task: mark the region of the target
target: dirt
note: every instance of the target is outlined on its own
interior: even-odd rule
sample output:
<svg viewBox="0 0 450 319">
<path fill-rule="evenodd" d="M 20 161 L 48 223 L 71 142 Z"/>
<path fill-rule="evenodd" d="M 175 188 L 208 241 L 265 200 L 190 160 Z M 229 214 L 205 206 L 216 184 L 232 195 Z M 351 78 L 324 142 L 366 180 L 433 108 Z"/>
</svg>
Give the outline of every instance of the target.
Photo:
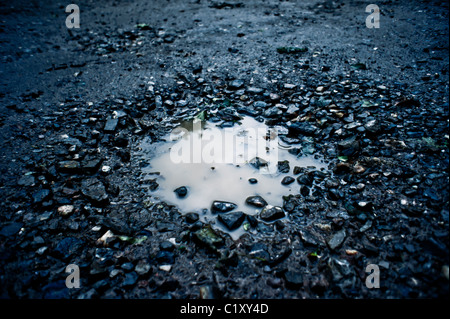
<svg viewBox="0 0 450 319">
<path fill-rule="evenodd" d="M 0 283 L 2 298 L 277 298 L 448 298 L 448 59 L 448 1 L 378 1 L 381 12 L 380 27 L 369 29 L 365 25 L 367 1 L 198 1 L 128 1 L 80 2 L 80 29 L 66 28 L 66 3 L 49 1 L 17 1 L 0 4 L 0 50 L 2 61 L 0 73 L 0 191 Z M 225 233 L 211 234 L 205 224 L 196 222 L 165 203 L 152 203 L 141 177 L 142 162 L 131 155 L 146 135 L 156 142 L 167 132 L 161 120 L 177 120 L 185 113 L 194 114 L 220 103 L 230 103 L 234 109 L 251 107 L 255 101 L 267 101 L 265 108 L 294 104 L 301 110 L 290 118 L 284 112 L 271 120 L 290 128 L 288 121 L 308 122 L 318 128 L 311 134 L 316 151 L 333 163 L 329 168 L 339 177 L 335 181 L 328 176 L 318 193 L 288 199 L 283 208 L 289 218 L 254 226 L 257 235 L 248 234 L 235 241 Z M 67 264 L 80 265 L 81 289 L 67 289 L 64 285 Z M 366 265 L 379 265 L 382 280 L 380 290 L 366 287 Z M 105 121 L 115 114 L 125 111 L 114 132 L 104 132 Z M 308 52 L 289 54 L 276 52 L 281 47 L 306 47 Z M 381 128 L 374 133 L 368 126 L 366 110 Z M 357 136 L 358 146 L 343 147 L 343 139 Z M 243 80 L 243 92 L 230 87 L 234 79 Z M 67 204 L 75 208 L 65 217 L 57 209 Z M 345 125 L 360 121 L 366 126 L 361 132 Z M 61 161 L 73 161 L 76 168 L 61 167 Z M 98 241 L 108 230 L 114 234 L 110 240 Z M 100 162 L 91 169 L 87 168 L 88 159 Z M 111 173 L 103 173 L 100 167 L 109 165 Z M 251 92 L 251 87 L 262 88 L 260 93 Z M 333 100 L 323 106 L 321 98 Z M 320 94 L 319 86 L 324 86 L 326 94 Z M 365 191 L 356 190 L 362 182 Z"/>
</svg>

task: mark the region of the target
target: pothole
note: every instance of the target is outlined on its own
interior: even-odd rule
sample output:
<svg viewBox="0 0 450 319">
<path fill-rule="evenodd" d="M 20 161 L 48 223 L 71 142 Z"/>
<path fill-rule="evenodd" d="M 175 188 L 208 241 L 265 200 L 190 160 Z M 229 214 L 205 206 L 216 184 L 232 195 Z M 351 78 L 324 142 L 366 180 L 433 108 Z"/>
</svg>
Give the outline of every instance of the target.
<svg viewBox="0 0 450 319">
<path fill-rule="evenodd" d="M 182 122 L 160 142 L 152 143 L 151 138 L 145 138 L 140 144 L 136 155 L 149 165 L 142 168 L 143 185 L 147 185 L 152 202 L 162 201 L 175 206 L 184 214 L 192 212 L 198 213 L 201 221 L 208 222 L 228 233 L 235 239 L 250 229 L 247 216 L 259 218 L 263 209 L 276 209 L 283 206 L 283 196 L 298 195 L 302 183 L 314 188 L 315 181 L 304 181 L 312 171 L 327 172 L 327 163 L 317 155 L 303 155 L 300 144 L 286 144 L 279 137 L 278 131 L 282 128 L 270 127 L 250 116 L 243 116 L 240 120 L 233 122 L 202 121 L 198 119 Z"/>
</svg>

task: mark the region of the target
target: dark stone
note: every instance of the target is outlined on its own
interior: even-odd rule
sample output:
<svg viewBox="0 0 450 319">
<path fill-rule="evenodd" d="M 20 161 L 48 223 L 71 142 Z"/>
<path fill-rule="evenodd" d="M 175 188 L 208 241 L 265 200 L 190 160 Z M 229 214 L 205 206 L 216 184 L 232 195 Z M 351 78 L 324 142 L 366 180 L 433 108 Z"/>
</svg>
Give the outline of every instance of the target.
<svg viewBox="0 0 450 319">
<path fill-rule="evenodd" d="M 248 180 L 250 184 L 256 184 L 258 182 L 257 179 L 253 178 L 251 178 Z"/>
<path fill-rule="evenodd" d="M 42 203 L 45 201 L 51 198 L 51 191 L 48 189 L 42 189 L 32 195 L 34 204 L 38 204 Z"/>
<path fill-rule="evenodd" d="M 292 135 L 296 135 L 313 136 L 317 134 L 318 128 L 313 125 L 307 122 L 295 122 L 288 126 L 289 133 Z"/>
<path fill-rule="evenodd" d="M 289 270 L 284 275 L 285 280 L 286 284 L 286 287 L 292 289 L 297 289 L 303 286 L 303 276 L 301 272 Z"/>
<path fill-rule="evenodd" d="M 254 228 L 258 225 L 258 221 L 256 217 L 251 215 L 246 215 L 247 221 L 249 222 L 250 226 Z"/>
<path fill-rule="evenodd" d="M 229 83 L 228 88 L 234 90 L 236 90 L 242 88 L 244 85 L 244 81 L 240 79 L 236 79 Z"/>
<path fill-rule="evenodd" d="M 343 140 L 338 143 L 338 147 L 339 155 L 346 156 L 353 156 L 357 154 L 357 153 L 360 149 L 360 144 L 356 136 L 352 136 Z"/>
<path fill-rule="evenodd" d="M 58 242 L 58 243 L 54 251 L 58 256 L 64 259 L 67 259 L 80 250 L 84 247 L 85 243 L 84 241 L 78 238 L 72 237 L 67 237 Z"/>
<path fill-rule="evenodd" d="M 127 273 L 124 278 L 122 284 L 123 287 L 127 287 L 135 285 L 138 279 L 138 274 L 134 271 L 130 271 L 132 272 Z"/>
<path fill-rule="evenodd" d="M 278 206 L 274 206 L 270 207 L 266 207 L 262 210 L 259 217 L 265 221 L 272 221 L 285 217 L 285 214 L 282 208 Z"/>
<path fill-rule="evenodd" d="M 59 162 L 58 167 L 61 172 L 68 173 L 78 173 L 80 169 L 80 163 L 76 161 L 70 160 L 72 161 L 63 161 Z"/>
<path fill-rule="evenodd" d="M 313 182 L 313 175 L 309 173 L 305 173 L 307 174 L 303 174 L 298 177 L 297 178 L 297 182 L 301 185 L 312 186 Z"/>
<path fill-rule="evenodd" d="M 341 246 L 341 245 L 345 239 L 346 235 L 346 233 L 344 229 L 341 230 L 331 236 L 330 237 L 327 242 L 330 249 L 334 250 Z"/>
<path fill-rule="evenodd" d="M 18 222 L 14 222 L 10 224 L 3 227 L 0 232 L 0 235 L 7 237 L 13 236 L 14 235 L 18 233 L 23 226 L 23 223 Z"/>
<path fill-rule="evenodd" d="M 267 250 L 268 250 L 267 246 L 265 244 L 257 242 L 250 247 L 249 254 L 251 257 L 262 261 L 267 262 L 270 260 L 270 256 Z"/>
<path fill-rule="evenodd" d="M 160 250 L 165 251 L 173 251 L 175 246 L 174 245 L 173 243 L 167 240 L 166 240 L 162 242 L 161 242 L 159 246 Z"/>
<path fill-rule="evenodd" d="M 257 195 L 258 196 L 251 196 L 246 199 L 246 203 L 249 205 L 257 207 L 263 207 L 267 205 L 268 204 L 261 196 Z"/>
<path fill-rule="evenodd" d="M 218 220 L 227 227 L 228 230 L 233 230 L 237 228 L 242 224 L 245 219 L 245 215 L 244 213 L 239 211 L 240 212 L 232 212 L 218 215 Z"/>
<path fill-rule="evenodd" d="M 278 171 L 281 173 L 288 173 L 290 169 L 289 163 L 290 162 L 286 160 L 284 161 L 279 161 L 278 164 Z"/>
<path fill-rule="evenodd" d="M 35 183 L 35 179 L 33 175 L 25 175 L 27 176 L 23 176 L 18 180 L 17 184 L 21 186 L 33 186 Z"/>
<path fill-rule="evenodd" d="M 254 157 L 256 158 L 251 159 L 248 163 L 255 168 L 259 170 L 262 167 L 267 167 L 268 165 L 267 161 L 258 157 Z"/>
<path fill-rule="evenodd" d="M 197 213 L 191 212 L 185 215 L 186 222 L 193 224 L 194 223 L 198 221 L 199 219 L 199 215 Z"/>
<path fill-rule="evenodd" d="M 290 176 L 286 176 L 282 179 L 281 184 L 284 185 L 288 185 L 294 182 L 296 180 L 292 177 Z"/>
<path fill-rule="evenodd" d="M 223 213 L 228 212 L 232 210 L 238 206 L 234 203 L 222 201 L 214 201 L 211 207 L 211 212 L 214 213 Z"/>
<path fill-rule="evenodd" d="M 184 198 L 187 194 L 188 191 L 187 188 L 188 187 L 182 186 L 174 190 L 175 194 L 176 192 L 177 197 L 182 198 Z"/>
<path fill-rule="evenodd" d="M 131 158 L 131 154 L 130 154 L 129 150 L 124 149 L 120 149 L 117 153 L 117 154 L 122 161 L 125 162 L 129 162 Z"/>
<path fill-rule="evenodd" d="M 106 124 L 105 122 L 104 132 L 109 133 L 113 133 L 115 131 L 118 124 L 119 119 L 117 118 L 113 119 L 107 119 Z"/>
<path fill-rule="evenodd" d="M 224 243 L 224 239 L 216 232 L 212 229 L 210 225 L 207 225 L 195 232 L 193 237 L 195 242 L 200 245 L 208 248 L 214 251 L 217 251 L 217 248 L 221 247 Z"/>
<path fill-rule="evenodd" d="M 175 260 L 175 257 L 173 252 L 169 251 L 166 251 L 160 250 L 155 257 L 155 261 L 160 264 L 166 265 L 170 264 L 170 265 L 174 264 Z"/>
<path fill-rule="evenodd" d="M 103 160 L 102 158 L 96 158 L 92 156 L 88 156 L 83 162 L 81 166 L 82 166 L 82 170 L 89 173 L 95 173 L 99 168 Z"/>
<path fill-rule="evenodd" d="M 305 197 L 309 196 L 310 192 L 310 191 L 309 187 L 305 185 L 301 185 L 300 187 L 300 191 L 299 189 L 301 195 Z"/>
<path fill-rule="evenodd" d="M 109 202 L 109 198 L 106 192 L 104 185 L 98 179 L 94 178 L 89 178 L 82 182 L 81 190 L 84 196 L 85 196 L 95 205 L 101 207 L 106 206 Z"/>
</svg>

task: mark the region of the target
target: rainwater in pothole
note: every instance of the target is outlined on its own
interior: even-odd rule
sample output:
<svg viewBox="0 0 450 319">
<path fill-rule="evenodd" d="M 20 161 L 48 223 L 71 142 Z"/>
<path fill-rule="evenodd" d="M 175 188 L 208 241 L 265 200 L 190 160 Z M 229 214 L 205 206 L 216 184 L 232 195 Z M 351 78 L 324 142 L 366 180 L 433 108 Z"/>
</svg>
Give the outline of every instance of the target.
<svg viewBox="0 0 450 319">
<path fill-rule="evenodd" d="M 152 142 L 150 138 L 144 138 L 138 148 L 136 155 L 148 164 L 142 168 L 143 185 L 149 185 L 149 193 L 152 202 L 162 201 L 177 206 L 181 213 L 197 212 L 204 223 L 210 221 L 218 228 L 230 234 L 234 240 L 245 232 L 242 225 L 238 229 L 230 231 L 216 219 L 217 215 L 211 212 L 211 206 L 214 201 L 232 202 L 238 206 L 231 211 L 241 211 L 249 215 L 257 215 L 263 208 L 257 208 L 246 203 L 246 199 L 251 196 L 260 195 L 270 206 L 283 206 L 283 196 L 299 194 L 300 186 L 295 179 L 290 185 L 282 185 L 282 180 L 287 176 L 296 177 L 293 172 L 295 167 L 325 171 L 328 165 L 316 155 L 297 155 L 296 149 L 302 148 L 299 144 L 284 144 L 278 136 L 277 128 L 271 128 L 251 117 L 245 116 L 231 127 L 224 127 L 213 122 L 196 120 L 182 122 L 176 127 L 161 142 Z M 185 187 L 188 192 L 184 196 L 181 187 Z"/>
</svg>

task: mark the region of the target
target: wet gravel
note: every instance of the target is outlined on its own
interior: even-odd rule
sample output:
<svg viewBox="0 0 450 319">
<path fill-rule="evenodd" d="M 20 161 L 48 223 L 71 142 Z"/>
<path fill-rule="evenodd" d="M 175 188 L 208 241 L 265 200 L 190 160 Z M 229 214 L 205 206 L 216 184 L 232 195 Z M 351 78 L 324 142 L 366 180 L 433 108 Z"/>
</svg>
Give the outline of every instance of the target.
<svg viewBox="0 0 450 319">
<path fill-rule="evenodd" d="M 448 2 L 380 1 L 381 25 L 379 29 L 365 28 L 365 4 L 358 1 L 310 1 L 273 1 L 258 2 L 176 1 L 80 3 L 81 29 L 66 30 L 64 3 L 43 2 L 38 5 L 22 1 L 0 5 L 0 33 L 2 66 L 0 80 L 0 294 L 2 298 L 425 298 L 448 297 L 449 233 Z M 144 137 L 158 143 L 179 120 L 208 113 L 216 108 L 216 123 L 225 127 L 241 115 L 248 115 L 280 127 L 283 143 L 301 143 L 298 154 L 322 156 L 328 163 L 329 172 L 280 164 L 278 168 L 293 178 L 285 181 L 298 188 L 298 194 L 285 197 L 282 206 L 268 207 L 263 198 L 248 199 L 261 210 L 256 216 L 247 215 L 226 203 L 211 203 L 219 218 L 206 223 L 200 219 L 202 212 L 181 213 L 177 207 L 154 201 L 148 191 L 159 186 L 141 174 L 145 162 L 134 155 Z M 67 264 L 80 266 L 81 288 L 66 289 Z M 365 283 L 369 263 L 380 266 L 380 289 L 368 289 Z M 218 222 L 230 229 L 246 224 L 247 232 L 236 240 L 213 226 Z"/>
</svg>

